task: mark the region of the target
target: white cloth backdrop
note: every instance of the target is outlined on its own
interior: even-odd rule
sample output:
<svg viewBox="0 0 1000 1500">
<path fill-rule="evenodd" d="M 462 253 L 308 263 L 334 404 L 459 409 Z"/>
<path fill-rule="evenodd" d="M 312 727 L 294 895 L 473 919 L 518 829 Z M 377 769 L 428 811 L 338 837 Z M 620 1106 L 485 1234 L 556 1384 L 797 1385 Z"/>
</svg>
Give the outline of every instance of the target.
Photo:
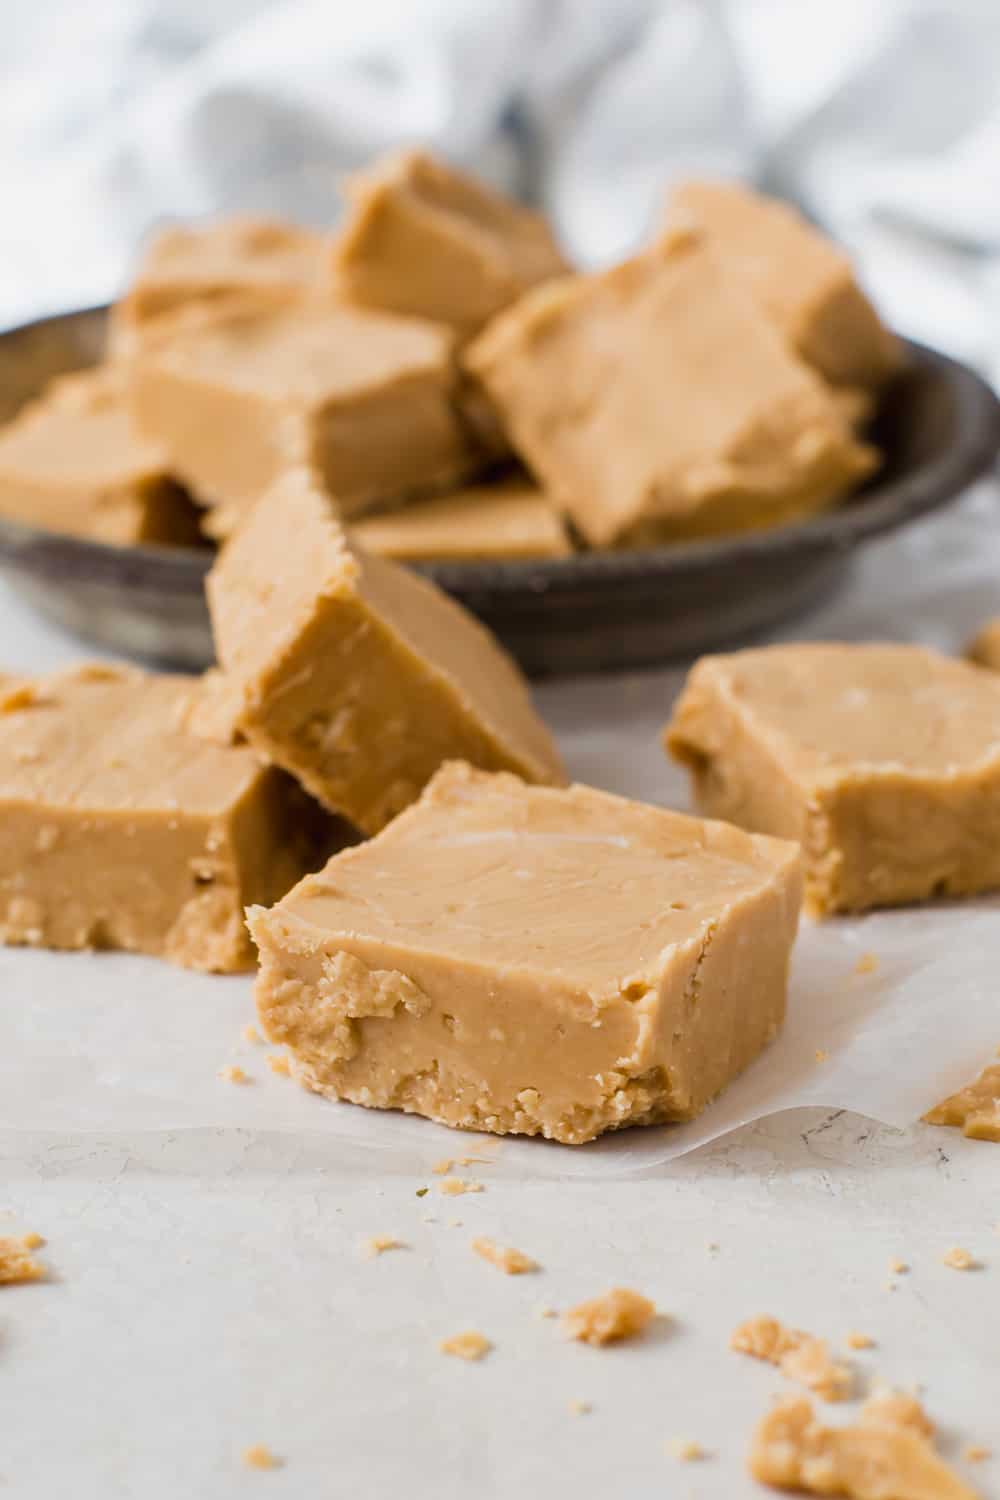
<svg viewBox="0 0 1000 1500">
<path fill-rule="evenodd" d="M 234 210 L 275 211 L 326 224 L 337 215 L 337 179 L 372 153 L 401 140 L 422 139 L 546 205 L 571 251 L 586 263 L 606 261 L 635 245 L 653 222 L 670 176 L 695 169 L 744 174 L 796 197 L 856 249 L 869 282 L 896 326 L 1000 373 L 1000 6 L 992 0 L 700 0 L 103 0 L 8 0 L 0 6 L 0 323 L 106 298 L 122 278 L 141 235 L 158 218 Z"/>
</svg>

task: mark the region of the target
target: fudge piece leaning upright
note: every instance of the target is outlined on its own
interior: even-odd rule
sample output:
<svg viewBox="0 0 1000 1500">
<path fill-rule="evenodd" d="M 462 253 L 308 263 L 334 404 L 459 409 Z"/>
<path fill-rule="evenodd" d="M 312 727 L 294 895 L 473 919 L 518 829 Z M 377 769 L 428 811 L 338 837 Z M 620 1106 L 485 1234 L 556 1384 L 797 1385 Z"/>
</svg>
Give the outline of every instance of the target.
<svg viewBox="0 0 1000 1500">
<path fill-rule="evenodd" d="M 350 209 L 344 226 L 334 243 L 334 278 L 339 294 L 358 302 L 449 323 L 461 336 L 469 336 L 527 289 L 569 269 L 544 218 L 471 177 L 422 152 L 409 150 L 391 156 L 347 181 Z"/>
<path fill-rule="evenodd" d="M 460 757 L 488 769 L 512 769 L 534 781 L 561 782 L 565 776 L 551 737 L 535 711 L 520 673 L 487 630 L 431 583 L 352 544 L 307 473 L 292 470 L 261 503 L 222 552 L 209 577 L 207 588 L 217 654 L 227 681 L 226 699 L 238 728 L 255 748 L 297 777 L 319 801 L 371 834 L 411 802 L 445 759 Z"/>
<path fill-rule="evenodd" d="M 169 474 L 161 445 L 138 434 L 132 424 L 119 371 L 101 367 L 60 378 L 0 431 L 0 514 L 31 525 L 118 545 L 149 543 L 191 545 L 199 540 L 196 508 Z"/>
<path fill-rule="evenodd" d="M 465 364 L 495 403 L 515 448 L 591 543 L 598 546 L 634 538 L 681 538 L 763 527 L 819 511 L 839 499 L 875 466 L 875 451 L 854 439 L 844 413 L 823 381 L 791 352 L 781 334 L 696 235 L 676 233 L 634 259 L 599 274 L 564 278 L 533 291 L 493 321 L 465 352 Z"/>
<path fill-rule="evenodd" d="M 262 309 L 251 306 L 177 333 L 138 355 L 132 370 L 132 406 L 139 427 L 162 444 L 174 469 L 210 511 L 204 529 L 224 538 L 285 468 L 296 462 L 309 466 L 348 517 L 379 503 L 397 501 L 450 485 L 482 468 L 485 453 L 458 411 L 459 392 L 452 333 L 441 325 L 356 308 L 319 305 Z"/>
<path fill-rule="evenodd" d="M 807 904 L 816 915 L 987 891 L 1000 886 L 1000 679 L 971 665 L 914 645 L 829 643 L 775 646 L 704 658 L 691 671 L 665 735 L 670 754 L 690 768 L 699 809 L 752 830 L 799 840 L 803 846 Z"/>
<path fill-rule="evenodd" d="M 403 1109 L 455 1126 L 502 1133 L 539 1134 L 574 1145 L 616 1127 L 692 1118 L 757 1055 L 783 1024 L 789 955 L 798 923 L 801 883 L 797 847 L 578 786 L 562 789 L 530 787 L 510 774 L 488 775 L 454 762 L 440 770 L 419 801 L 373 840 L 335 858 L 272 909 L 254 908 L 247 917 L 262 960 L 256 993 L 261 1020 L 271 1040 L 289 1045 L 297 1078 L 319 1093 L 373 1107 Z"/>
<path fill-rule="evenodd" d="M 1000 618 L 988 620 L 965 649 L 967 658 L 978 665 L 996 671 L 1000 671 Z"/>
<path fill-rule="evenodd" d="M 282 771 L 262 766 L 249 748 L 216 746 L 183 731 L 179 714 L 197 679 L 148 675 L 112 666 L 95 665 L 39 679 L 0 681 L 0 942 L 57 948 L 116 948 L 159 955 L 189 967 L 218 971 L 247 968 L 252 955 L 242 916 L 246 902 L 275 900 L 330 852 L 329 820 Z"/>
<path fill-rule="evenodd" d="M 885 383 L 902 365 L 902 346 L 880 320 L 878 313 L 858 283 L 848 256 L 787 204 L 756 193 L 734 182 L 688 181 L 673 188 L 668 206 L 668 226 L 689 226 L 703 233 L 728 271 L 741 280 L 766 314 L 773 319 L 799 355 L 835 385 L 867 390 Z"/>
</svg>

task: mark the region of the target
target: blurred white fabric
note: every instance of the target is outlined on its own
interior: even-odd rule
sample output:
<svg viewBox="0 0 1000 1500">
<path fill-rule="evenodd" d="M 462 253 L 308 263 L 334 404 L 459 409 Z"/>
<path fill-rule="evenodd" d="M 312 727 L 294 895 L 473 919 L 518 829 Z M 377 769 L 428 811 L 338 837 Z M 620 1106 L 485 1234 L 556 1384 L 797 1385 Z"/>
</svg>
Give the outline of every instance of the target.
<svg viewBox="0 0 1000 1500">
<path fill-rule="evenodd" d="M 279 212 L 322 225 L 336 220 L 340 175 L 394 142 L 421 140 L 543 204 L 571 252 L 588 265 L 626 253 L 649 232 L 671 177 L 694 171 L 744 175 L 799 201 L 854 249 L 870 286 L 895 326 L 1000 374 L 1000 7 L 994 0 L 844 0 L 833 6 L 790 0 L 314 0 L 33 0 L 0 13 L 0 322 L 108 298 L 121 281 L 143 233 L 157 220 L 236 210 Z"/>
</svg>

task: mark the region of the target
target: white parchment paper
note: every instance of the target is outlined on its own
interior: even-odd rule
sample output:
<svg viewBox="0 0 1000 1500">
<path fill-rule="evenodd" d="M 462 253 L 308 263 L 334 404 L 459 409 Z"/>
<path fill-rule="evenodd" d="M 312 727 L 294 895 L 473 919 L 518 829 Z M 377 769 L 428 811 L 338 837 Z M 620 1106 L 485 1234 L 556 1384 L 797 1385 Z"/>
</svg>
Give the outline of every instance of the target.
<svg viewBox="0 0 1000 1500">
<path fill-rule="evenodd" d="M 269 1071 L 264 1050 L 240 1035 L 253 1013 L 250 980 L 197 976 L 148 959 L 117 955 L 69 955 L 0 949 L 0 1129 L 78 1132 L 232 1127 L 330 1133 L 341 1145 L 382 1154 L 382 1162 L 400 1165 L 438 1143 L 442 1154 L 462 1149 L 462 1138 L 420 1120 L 325 1102 Z M 794 958 L 788 1021 L 781 1038 L 693 1124 L 625 1132 L 580 1149 L 509 1139 L 503 1160 L 525 1174 L 609 1174 L 653 1167 L 760 1116 L 803 1105 L 843 1108 L 901 1127 L 985 1066 L 1000 1041 L 1000 899 L 804 924 Z M 988 612 L 1000 612 L 1000 564 L 995 493 L 985 486 L 956 512 L 871 549 L 845 594 L 793 635 L 914 638 L 955 649 Z M 685 778 L 665 761 L 658 735 L 683 674 L 667 672 L 548 685 L 539 694 L 543 711 L 557 730 L 574 776 L 638 798 L 686 806 Z M 19 615 L 8 614 L 15 649 L 6 665 L 21 669 L 53 665 L 80 653 Z M 246 1086 L 222 1081 L 218 1069 L 235 1062 L 252 1077 Z M 876 967 L 859 973 L 858 959 L 872 953 Z"/>
</svg>

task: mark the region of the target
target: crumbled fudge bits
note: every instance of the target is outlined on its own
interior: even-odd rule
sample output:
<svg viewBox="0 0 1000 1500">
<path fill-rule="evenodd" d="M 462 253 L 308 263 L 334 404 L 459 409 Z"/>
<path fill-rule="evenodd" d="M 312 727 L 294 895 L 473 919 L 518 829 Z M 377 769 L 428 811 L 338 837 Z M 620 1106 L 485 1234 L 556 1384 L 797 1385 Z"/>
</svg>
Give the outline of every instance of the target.
<svg viewBox="0 0 1000 1500">
<path fill-rule="evenodd" d="M 0 1285 L 25 1283 L 44 1279 L 46 1273 L 43 1264 L 29 1252 L 45 1243 L 39 1235 L 27 1235 L 22 1237 L 0 1237 Z"/>
<path fill-rule="evenodd" d="M 538 1270 L 538 1263 L 523 1252 L 515 1248 L 498 1246 L 486 1237 L 476 1237 L 471 1242 L 471 1247 L 476 1254 L 508 1275 L 518 1275 Z"/>
<path fill-rule="evenodd" d="M 439 1175 L 444 1175 L 449 1174 L 456 1163 L 455 1159 L 450 1157 L 440 1159 L 431 1166 L 432 1173 Z"/>
<path fill-rule="evenodd" d="M 964 1135 L 972 1139 L 1000 1142 L 1000 1064 L 993 1064 L 986 1067 L 973 1083 L 946 1098 L 922 1116 L 924 1122 L 934 1125 L 959 1127 Z"/>
<path fill-rule="evenodd" d="M 561 279 L 528 294 L 490 324 L 465 353 L 466 366 L 492 399 L 515 447 L 550 495 L 592 545 L 680 539 L 775 526 L 829 507 L 872 471 L 878 462 L 873 449 L 857 440 L 825 383 L 788 348 L 781 335 L 696 236 L 677 233 L 611 270 Z"/>
<path fill-rule="evenodd" d="M 298 1077 L 312 1090 L 371 1107 L 403 1109 L 463 1128 L 548 1136 L 574 1145 L 625 1124 L 692 1118 L 773 1039 L 783 1020 L 789 951 L 795 934 L 800 897 L 797 848 L 579 786 L 562 791 L 531 787 L 511 775 L 491 776 L 454 763 L 442 769 L 417 803 L 374 839 L 344 852 L 270 911 L 253 908 L 247 917 L 262 956 L 257 1003 L 266 1034 L 292 1049 Z"/>
<path fill-rule="evenodd" d="M 439 1346 L 441 1352 L 467 1361 L 478 1361 L 493 1349 L 493 1344 L 482 1333 L 474 1330 L 468 1330 L 442 1340 Z"/>
<path fill-rule="evenodd" d="M 945 1266 L 961 1271 L 979 1269 L 981 1264 L 968 1249 L 960 1247 L 952 1247 L 942 1257 L 942 1262 Z"/>
<path fill-rule="evenodd" d="M 976 1463 L 988 1460 L 992 1455 L 992 1451 L 988 1446 L 977 1444 L 970 1444 L 965 1447 L 963 1451 L 963 1458 L 968 1462 Z"/>
<path fill-rule="evenodd" d="M 257 1470 L 272 1470 L 282 1467 L 284 1461 L 276 1456 L 264 1444 L 255 1444 L 245 1450 L 243 1454 L 243 1462 L 247 1467 Z"/>
<path fill-rule="evenodd" d="M 200 225 L 173 225 L 156 233 L 144 248 L 126 295 L 113 306 L 110 319 L 110 348 L 113 355 L 130 355 L 175 324 L 179 315 L 204 314 L 206 318 L 246 304 L 276 305 L 318 292 L 326 255 L 323 237 L 301 226 L 267 219 L 236 218 Z"/>
<path fill-rule="evenodd" d="M 127 405 L 124 384 L 114 372 L 101 368 L 61 378 L 0 430 L 0 515 L 38 527 L 119 545 L 150 543 L 193 545 L 200 539 L 196 509 L 170 474 L 163 448 L 135 430 Z"/>
<path fill-rule="evenodd" d="M 334 247 L 334 272 L 337 292 L 353 300 L 399 313 L 440 320 L 467 337 L 532 286 L 569 269 L 546 222 L 540 216 L 467 175 L 419 150 L 408 150 L 390 156 L 347 181 L 350 209 Z"/>
<path fill-rule="evenodd" d="M 848 1347 L 853 1350 L 864 1350 L 869 1349 L 875 1346 L 875 1340 L 865 1333 L 856 1331 L 851 1331 L 846 1335 L 845 1342 Z"/>
<path fill-rule="evenodd" d="M 439 1185 L 439 1190 L 442 1195 L 449 1196 L 458 1196 L 470 1193 L 478 1193 L 484 1191 L 483 1183 L 464 1179 L 453 1176 L 443 1178 Z"/>
<path fill-rule="evenodd" d="M 211 535 L 224 539 L 291 465 L 307 466 L 317 485 L 350 518 L 372 507 L 435 492 L 479 471 L 487 460 L 484 451 L 459 414 L 452 334 L 441 326 L 333 304 L 321 307 L 274 309 L 251 308 L 180 333 L 145 351 L 132 368 L 132 411 L 139 428 L 163 447 L 172 469 L 210 509 L 202 525 Z"/>
<path fill-rule="evenodd" d="M 591 1403 L 580 1399 L 571 1399 L 568 1404 L 568 1409 L 572 1415 L 580 1415 L 589 1414 L 593 1409 Z"/>
<path fill-rule="evenodd" d="M 532 780 L 561 782 L 565 776 L 553 740 L 537 715 L 521 674 L 488 632 L 432 584 L 391 563 L 352 548 L 328 504 L 305 474 L 295 471 L 263 501 L 217 561 L 207 583 L 217 653 L 241 705 L 237 723 L 253 747 L 295 776 L 320 802 L 372 834 L 413 801 L 444 759 L 462 757 L 489 770 L 510 769 Z"/>
<path fill-rule="evenodd" d="M 908 1426 L 861 1425 L 838 1428 L 825 1427 L 816 1419 L 809 1399 L 799 1398 L 775 1406 L 761 1421 L 754 1436 L 748 1460 L 749 1473 L 761 1483 L 780 1489 L 802 1490 L 814 1494 L 844 1496 L 851 1500 L 978 1500 L 974 1493 L 937 1457 L 928 1439 Z"/>
<path fill-rule="evenodd" d="M 1000 671 L 1000 617 L 989 621 L 969 644 L 966 650 L 966 656 L 972 662 L 980 666 L 996 671 Z"/>
<path fill-rule="evenodd" d="M 542 1320 L 558 1318 L 558 1310 L 552 1306 L 546 1305 L 542 1305 L 536 1309 L 536 1317 Z"/>
<path fill-rule="evenodd" d="M 694 1440 L 681 1438 L 672 1438 L 667 1441 L 667 1450 L 670 1455 L 679 1461 L 686 1462 L 700 1461 L 705 1459 L 707 1455 L 701 1444 Z"/>
<path fill-rule="evenodd" d="M 227 1065 L 219 1070 L 219 1077 L 225 1081 L 234 1084 L 242 1085 L 251 1083 L 252 1079 L 246 1073 L 242 1068 L 237 1065 Z"/>
<path fill-rule="evenodd" d="M 756 831 L 799 840 L 804 851 L 807 906 L 815 916 L 976 893 L 1000 887 L 1000 677 L 916 645 L 810 643 L 774 646 L 703 658 L 690 673 L 665 737 L 669 752 L 691 770 L 696 801 L 703 812 Z"/>
<path fill-rule="evenodd" d="M 864 1426 L 903 1427 L 908 1428 L 929 1439 L 935 1436 L 935 1425 L 916 1397 L 899 1391 L 881 1390 L 874 1393 L 861 1407 L 859 1419 Z"/>
<path fill-rule="evenodd" d="M 738 1326 L 731 1335 L 730 1347 L 776 1366 L 788 1377 L 806 1386 L 828 1402 L 850 1399 L 852 1384 L 851 1370 L 831 1358 L 826 1342 L 796 1329 L 788 1328 L 771 1317 L 755 1317 Z"/>
<path fill-rule="evenodd" d="M 897 1257 L 892 1257 L 888 1263 L 888 1269 L 892 1274 L 897 1275 L 908 1273 L 910 1269 L 909 1264 Z"/>
<path fill-rule="evenodd" d="M 365 1245 L 365 1252 L 368 1258 L 375 1258 L 390 1250 L 408 1248 L 405 1242 L 393 1236 L 387 1235 L 377 1235 L 369 1238 Z"/>
<path fill-rule="evenodd" d="M 260 1043 L 262 1039 L 258 1030 L 252 1023 L 247 1023 L 242 1029 L 242 1036 L 243 1040 L 249 1043 L 254 1044 Z"/>
<path fill-rule="evenodd" d="M 21 1242 L 25 1249 L 32 1250 L 44 1247 L 46 1243 L 45 1238 L 34 1230 L 25 1234 L 21 1238 Z"/>
<path fill-rule="evenodd" d="M 668 224 L 689 227 L 704 235 L 725 270 L 740 281 L 760 308 L 776 325 L 800 357 L 839 387 L 861 387 L 859 394 L 886 381 L 903 364 L 901 345 L 885 327 L 857 282 L 847 255 L 786 204 L 730 182 L 691 181 L 674 186 L 668 208 Z"/>
<path fill-rule="evenodd" d="M 606 1293 L 577 1305 L 562 1315 L 562 1326 L 570 1338 L 596 1346 L 625 1340 L 641 1334 L 656 1315 L 656 1305 L 643 1295 L 626 1288 L 615 1288 Z"/>
<path fill-rule="evenodd" d="M 329 850 L 328 821 L 280 771 L 262 766 L 247 747 L 218 747 L 185 732 L 176 724 L 176 703 L 190 688 L 190 678 L 147 675 L 129 668 L 85 667 L 39 679 L 33 701 L 0 716 L 0 941 L 56 948 L 117 948 L 160 955 L 190 967 L 219 971 L 248 968 L 253 958 L 242 915 L 246 902 L 276 900 Z M 27 762 L 19 753 L 28 747 L 34 753 Z"/>
<path fill-rule="evenodd" d="M 859 957 L 855 965 L 855 972 L 860 975 L 864 975 L 876 972 L 879 965 L 878 957 L 874 953 L 866 952 Z"/>
<path fill-rule="evenodd" d="M 268 1055 L 267 1062 L 270 1069 L 275 1074 L 286 1077 L 290 1076 L 290 1062 L 286 1053 Z"/>
<path fill-rule="evenodd" d="M 565 556 L 572 552 L 564 521 L 542 490 L 529 481 L 521 478 L 469 487 L 354 522 L 350 528 L 355 539 L 369 552 L 399 561 L 416 562 L 425 560 L 456 561 L 503 560 Z"/>
</svg>

